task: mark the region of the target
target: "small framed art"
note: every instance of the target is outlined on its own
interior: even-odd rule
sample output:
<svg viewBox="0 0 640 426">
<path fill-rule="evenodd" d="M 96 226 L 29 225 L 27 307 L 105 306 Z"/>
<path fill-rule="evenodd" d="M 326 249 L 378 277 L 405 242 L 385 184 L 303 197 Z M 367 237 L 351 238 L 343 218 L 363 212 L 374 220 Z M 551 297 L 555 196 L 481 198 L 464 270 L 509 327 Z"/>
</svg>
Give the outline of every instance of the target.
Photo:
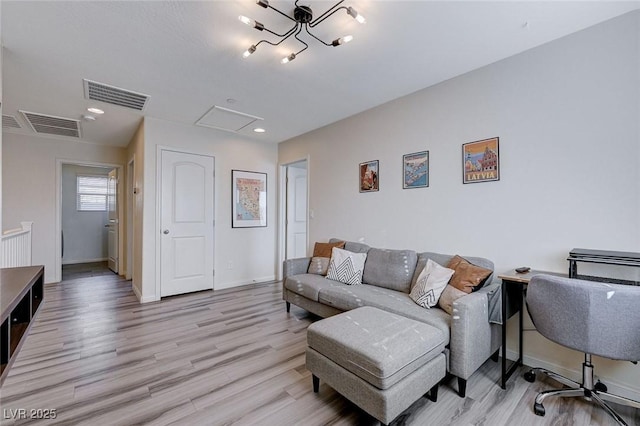
<svg viewBox="0 0 640 426">
<path fill-rule="evenodd" d="M 232 228 L 267 227 L 267 174 L 263 173 L 237 170 L 232 170 Z"/>
<path fill-rule="evenodd" d="M 404 155 L 403 156 L 403 189 L 427 187 L 429 186 L 429 151 L 423 151 Z"/>
<path fill-rule="evenodd" d="M 499 152 L 499 137 L 493 138 L 462 144 L 463 166 L 463 184 L 492 181 L 498 181 L 500 177 Z"/>
<path fill-rule="evenodd" d="M 379 160 L 374 160 L 359 164 L 359 192 L 373 192 L 379 190 Z"/>
</svg>

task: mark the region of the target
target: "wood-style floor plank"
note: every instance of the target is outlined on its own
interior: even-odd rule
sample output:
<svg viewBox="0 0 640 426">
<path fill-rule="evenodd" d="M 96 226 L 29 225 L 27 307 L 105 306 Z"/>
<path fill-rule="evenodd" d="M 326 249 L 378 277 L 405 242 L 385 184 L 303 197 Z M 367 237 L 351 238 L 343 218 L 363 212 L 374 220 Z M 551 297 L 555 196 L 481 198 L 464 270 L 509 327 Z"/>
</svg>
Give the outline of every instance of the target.
<svg viewBox="0 0 640 426">
<path fill-rule="evenodd" d="M 103 264 L 64 268 L 62 283 L 45 286 L 45 302 L 0 392 L 3 415 L 0 424 L 122 425 L 139 424 L 166 425 L 378 425 L 375 420 L 323 383 L 318 394 L 313 393 L 310 373 L 305 369 L 306 328 L 318 318 L 294 306 L 288 315 L 281 297 L 281 283 L 260 284 L 213 292 L 203 292 L 169 298 L 140 306 L 131 290 L 131 284 L 106 270 Z M 590 403 L 574 399 L 551 399 L 545 402 L 546 417 L 535 416 L 532 411 L 533 400 L 538 391 L 559 386 L 547 378 L 528 384 L 517 371 L 504 391 L 498 386 L 499 364 L 488 360 L 469 380 L 466 399 L 457 397 L 455 380 L 442 385 L 437 404 L 424 398 L 416 402 L 395 421 L 399 425 L 501 425 L 536 426 L 611 425 L 615 424 L 604 411 Z M 51 420 L 9 418 L 15 409 L 56 409 L 57 419 Z M 640 425 L 640 410 L 615 406 L 630 425 Z"/>
</svg>

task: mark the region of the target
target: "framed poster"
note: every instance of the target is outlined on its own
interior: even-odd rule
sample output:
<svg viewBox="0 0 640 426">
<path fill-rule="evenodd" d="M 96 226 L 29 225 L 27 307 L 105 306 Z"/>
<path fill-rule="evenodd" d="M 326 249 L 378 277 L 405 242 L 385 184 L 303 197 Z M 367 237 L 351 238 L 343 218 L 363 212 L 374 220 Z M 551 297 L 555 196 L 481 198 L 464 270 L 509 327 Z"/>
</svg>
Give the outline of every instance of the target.
<svg viewBox="0 0 640 426">
<path fill-rule="evenodd" d="M 463 166 L 463 184 L 492 181 L 498 181 L 500 177 L 499 152 L 499 137 L 493 138 L 462 144 Z"/>
<path fill-rule="evenodd" d="M 427 187 L 429 186 L 429 151 L 423 151 L 404 155 L 403 156 L 403 189 Z"/>
<path fill-rule="evenodd" d="M 379 160 L 374 160 L 359 164 L 359 192 L 373 192 L 379 190 Z"/>
<path fill-rule="evenodd" d="M 237 170 L 232 170 L 232 228 L 267 227 L 267 174 L 263 173 Z"/>
</svg>

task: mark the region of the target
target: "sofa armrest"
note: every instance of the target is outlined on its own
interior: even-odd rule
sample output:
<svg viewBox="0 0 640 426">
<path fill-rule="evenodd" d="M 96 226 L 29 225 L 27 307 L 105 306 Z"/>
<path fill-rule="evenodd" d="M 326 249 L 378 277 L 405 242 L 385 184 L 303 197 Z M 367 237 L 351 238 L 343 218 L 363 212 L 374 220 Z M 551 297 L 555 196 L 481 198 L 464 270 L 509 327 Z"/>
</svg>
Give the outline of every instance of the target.
<svg viewBox="0 0 640 426">
<path fill-rule="evenodd" d="M 307 273 L 311 259 L 309 256 L 304 258 L 288 259 L 283 262 L 283 282 L 290 276 Z"/>
<path fill-rule="evenodd" d="M 488 312 L 488 294 L 495 290 L 496 286 L 500 286 L 500 282 L 495 282 L 475 292 L 462 297 L 454 302 L 451 325 L 450 352 L 450 362 L 449 369 L 452 374 L 463 379 L 467 379 L 497 350 L 496 343 L 501 340 L 492 334 L 492 330 L 499 330 L 498 326 L 493 326 L 489 323 Z"/>
</svg>

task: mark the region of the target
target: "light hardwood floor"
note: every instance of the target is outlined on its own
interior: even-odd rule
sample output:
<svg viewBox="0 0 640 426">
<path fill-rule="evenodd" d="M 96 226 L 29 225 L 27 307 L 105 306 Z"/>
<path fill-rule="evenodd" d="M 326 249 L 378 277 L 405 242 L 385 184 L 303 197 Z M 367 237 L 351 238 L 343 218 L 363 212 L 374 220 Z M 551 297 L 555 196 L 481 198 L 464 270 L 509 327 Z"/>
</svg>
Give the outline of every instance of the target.
<svg viewBox="0 0 640 426">
<path fill-rule="evenodd" d="M 279 282 L 168 298 L 160 302 L 140 305 L 131 290 L 131 284 L 112 274 L 90 271 L 71 273 L 62 283 L 45 286 L 45 303 L 0 393 L 2 424 L 56 424 L 129 425 L 133 424 L 218 425 L 377 425 L 376 421 L 323 383 L 318 394 L 312 393 L 311 378 L 304 364 L 307 325 L 319 319 L 292 305 L 291 314 L 286 313 Z M 549 381 L 528 384 L 517 371 L 504 391 L 498 386 L 499 364 L 489 361 L 469 379 L 466 399 L 459 398 L 453 389 L 455 380 L 441 386 L 437 403 L 422 398 L 396 420 L 397 425 L 613 425 L 603 410 L 577 399 L 548 400 L 545 404 L 547 415 L 543 418 L 533 415 L 531 405 L 538 390 L 558 385 Z M 10 419 L 16 409 L 56 409 L 56 420 Z M 640 410 L 616 406 L 630 424 L 640 424 Z"/>
</svg>

